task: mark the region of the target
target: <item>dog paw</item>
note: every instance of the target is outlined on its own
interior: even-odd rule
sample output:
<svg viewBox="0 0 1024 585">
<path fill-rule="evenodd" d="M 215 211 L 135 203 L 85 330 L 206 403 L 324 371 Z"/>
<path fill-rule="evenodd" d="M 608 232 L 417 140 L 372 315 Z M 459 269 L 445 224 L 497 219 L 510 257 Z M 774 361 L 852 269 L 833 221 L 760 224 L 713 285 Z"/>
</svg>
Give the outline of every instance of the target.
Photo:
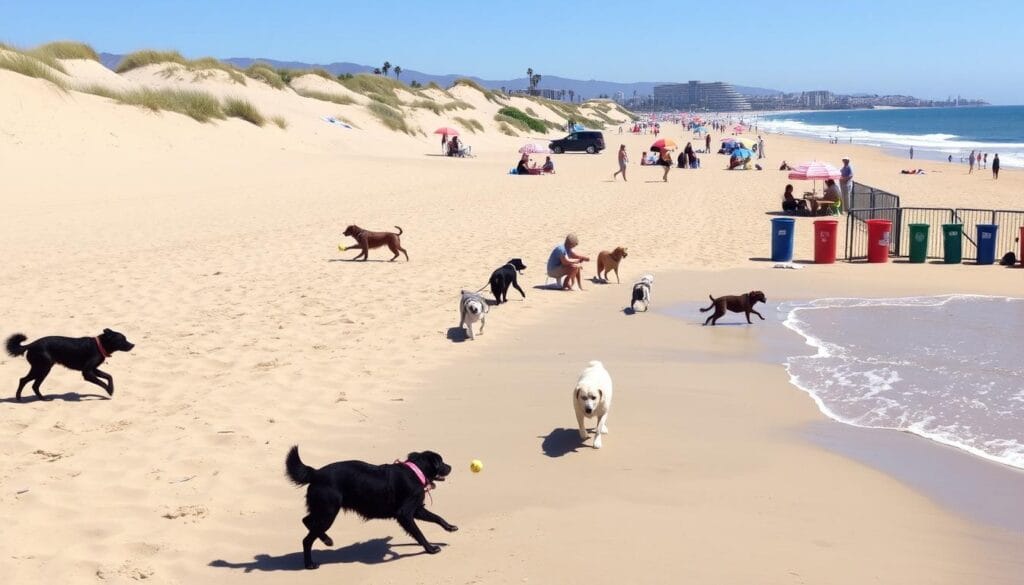
<svg viewBox="0 0 1024 585">
<path fill-rule="evenodd" d="M 325 534 L 320 536 L 320 539 L 322 543 L 326 546 L 331 547 L 334 545 L 333 541 L 334 540 Z"/>
<path fill-rule="evenodd" d="M 607 426 L 603 426 L 605 427 L 602 427 L 601 432 L 603 434 L 608 434 L 609 432 Z"/>
<path fill-rule="evenodd" d="M 430 554 L 435 554 L 439 553 L 441 549 L 440 547 L 436 545 L 431 544 L 427 546 L 426 545 L 425 550 Z"/>
<path fill-rule="evenodd" d="M 593 446 L 596 449 L 601 449 L 602 447 L 602 442 L 599 434 L 595 439 Z"/>
<path fill-rule="evenodd" d="M 457 526 L 453 525 L 449 525 L 445 527 L 444 527 L 446 531 L 451 532 L 455 532 L 459 530 Z"/>
<path fill-rule="evenodd" d="M 114 389 L 112 388 L 108 389 L 107 388 L 107 392 L 109 396 L 113 396 L 114 392 Z"/>
<path fill-rule="evenodd" d="M 310 562 L 305 564 L 305 568 L 309 570 L 314 570 L 318 568 L 320 566 L 316 563 L 314 562 Z"/>
</svg>

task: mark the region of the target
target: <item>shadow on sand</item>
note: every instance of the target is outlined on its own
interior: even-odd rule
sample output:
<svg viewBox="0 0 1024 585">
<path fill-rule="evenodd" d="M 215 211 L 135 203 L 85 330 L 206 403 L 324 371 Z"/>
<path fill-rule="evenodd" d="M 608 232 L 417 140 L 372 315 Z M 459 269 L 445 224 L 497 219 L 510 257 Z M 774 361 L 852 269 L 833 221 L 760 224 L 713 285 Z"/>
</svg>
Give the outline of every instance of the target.
<svg viewBox="0 0 1024 585">
<path fill-rule="evenodd" d="M 380 564 L 418 555 L 427 554 L 417 543 L 392 545 L 390 536 L 356 543 L 336 549 L 322 550 L 313 550 L 313 561 L 321 565 L 356 563 L 371 565 Z M 246 573 L 257 571 L 265 572 L 305 570 L 302 550 L 278 556 L 266 554 L 258 554 L 249 562 L 234 562 L 218 559 L 208 563 L 211 567 L 241 570 Z M 393 549 L 400 547 L 414 547 L 419 551 L 400 554 Z M 434 543 L 445 547 L 445 543 Z"/>
<path fill-rule="evenodd" d="M 110 396 L 95 394 L 82 394 L 71 392 L 62 394 L 43 394 L 44 398 L 41 400 L 33 394 L 23 394 L 22 403 L 41 402 L 56 400 L 68 402 L 79 402 L 97 400 L 109 400 Z M 18 403 L 15 397 L 0 399 L 0 403 Z"/>
<path fill-rule="evenodd" d="M 539 437 L 543 439 L 541 447 L 545 455 L 549 457 L 560 457 L 572 452 L 576 452 L 583 444 L 579 436 L 577 429 L 561 428 L 556 428 L 547 435 Z"/>
</svg>

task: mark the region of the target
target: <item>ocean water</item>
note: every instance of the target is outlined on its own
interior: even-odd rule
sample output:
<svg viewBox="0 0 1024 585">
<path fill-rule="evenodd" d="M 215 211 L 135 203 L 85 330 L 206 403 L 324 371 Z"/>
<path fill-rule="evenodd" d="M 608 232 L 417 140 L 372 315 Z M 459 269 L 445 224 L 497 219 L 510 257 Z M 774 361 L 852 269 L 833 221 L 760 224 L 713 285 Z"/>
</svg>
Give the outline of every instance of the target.
<svg viewBox="0 0 1024 585">
<path fill-rule="evenodd" d="M 860 427 L 894 429 L 913 433 L 1013 467 L 1024 469 L 1024 299 L 965 295 L 887 299 L 824 299 L 782 307 L 788 314 L 784 325 L 803 336 L 816 353 L 788 357 L 786 364 L 792 383 L 809 394 L 829 418 Z"/>
<path fill-rule="evenodd" d="M 959 163 L 961 155 L 966 157 L 972 149 L 989 153 L 989 159 L 995 153 L 999 154 L 1002 165 L 1024 167 L 1024 106 L 991 106 L 984 107 L 814 111 L 763 115 L 758 122 L 759 128 L 772 132 L 826 139 L 838 136 L 840 143 L 848 143 L 852 137 L 852 143 L 894 149 L 906 155 L 910 146 L 915 147 L 915 157 L 945 160 L 952 154 L 954 162 Z"/>
</svg>

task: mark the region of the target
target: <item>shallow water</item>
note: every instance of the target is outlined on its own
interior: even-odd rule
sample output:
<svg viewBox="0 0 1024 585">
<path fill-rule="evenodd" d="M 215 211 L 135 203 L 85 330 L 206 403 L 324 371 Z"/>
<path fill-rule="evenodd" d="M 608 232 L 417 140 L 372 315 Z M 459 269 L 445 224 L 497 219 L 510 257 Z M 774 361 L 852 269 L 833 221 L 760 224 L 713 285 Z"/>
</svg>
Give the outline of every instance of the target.
<svg viewBox="0 0 1024 585">
<path fill-rule="evenodd" d="M 947 296 L 888 299 L 823 299 L 805 303 L 789 303 L 782 308 L 787 315 L 784 325 L 800 334 L 815 351 L 810 355 L 791 355 L 785 362 L 793 384 L 810 394 L 825 414 L 836 420 L 861 427 L 894 429 L 910 432 L 1024 470 L 1024 338 L 1024 299 L 962 295 Z"/>
</svg>

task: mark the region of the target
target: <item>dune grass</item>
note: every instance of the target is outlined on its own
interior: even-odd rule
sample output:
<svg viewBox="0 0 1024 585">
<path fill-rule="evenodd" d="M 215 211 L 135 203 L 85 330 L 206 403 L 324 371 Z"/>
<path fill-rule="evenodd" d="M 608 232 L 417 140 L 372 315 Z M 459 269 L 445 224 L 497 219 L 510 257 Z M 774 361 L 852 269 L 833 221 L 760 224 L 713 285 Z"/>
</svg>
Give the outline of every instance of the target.
<svg viewBox="0 0 1024 585">
<path fill-rule="evenodd" d="M 293 87 L 293 90 L 299 95 L 305 97 L 322 101 L 330 102 L 341 105 L 348 105 L 356 103 L 354 99 L 348 95 L 331 93 L 312 90 L 298 89 Z"/>
<path fill-rule="evenodd" d="M 226 117 L 220 102 L 212 95 L 206 92 L 172 89 L 162 89 L 158 90 L 146 88 L 123 91 L 115 99 L 127 105 L 134 105 L 154 111 L 170 111 L 186 115 L 199 122 L 205 122 L 215 119 L 222 119 Z"/>
<path fill-rule="evenodd" d="M 529 115 L 517 108 L 511 107 L 503 107 L 498 111 L 498 115 L 503 116 L 507 118 L 514 119 L 522 123 L 526 128 L 535 132 L 547 133 L 548 129 L 546 125 L 540 120 Z"/>
<path fill-rule="evenodd" d="M 398 108 L 403 105 L 401 101 L 395 94 L 395 90 L 412 91 L 406 86 L 397 80 L 377 75 L 360 74 L 338 80 L 343 85 L 354 92 L 364 95 L 372 100 L 394 108 Z"/>
<path fill-rule="evenodd" d="M 286 130 L 288 126 L 287 120 L 283 116 L 278 115 L 271 117 L 270 121 L 281 129 Z"/>
<path fill-rule="evenodd" d="M 226 72 L 231 80 L 242 85 L 246 85 L 246 79 L 244 74 L 235 67 L 212 57 L 206 57 L 189 61 L 185 65 L 190 71 L 207 70 L 218 70 Z"/>
<path fill-rule="evenodd" d="M 41 45 L 29 51 L 29 54 L 38 58 L 48 64 L 52 61 L 59 59 L 85 59 L 99 62 L 99 56 L 92 47 L 84 43 L 69 41 L 58 41 Z"/>
<path fill-rule="evenodd" d="M 265 83 L 276 89 L 285 89 L 286 83 L 278 72 L 268 65 L 261 63 L 254 63 L 245 70 L 245 74 L 249 77 Z"/>
<path fill-rule="evenodd" d="M 498 130 L 503 134 L 514 137 L 516 137 L 520 135 L 508 124 L 504 122 L 500 122 Z"/>
<path fill-rule="evenodd" d="M 505 105 L 507 102 L 507 98 L 500 92 L 493 90 L 487 90 L 479 84 L 471 79 L 465 78 L 460 78 L 454 81 L 451 87 L 453 87 L 461 85 L 473 88 L 482 93 L 487 100 L 500 105 Z"/>
<path fill-rule="evenodd" d="M 174 51 L 141 50 L 125 55 L 115 69 L 116 73 L 123 73 L 134 69 L 153 64 L 172 63 L 176 63 L 182 65 L 186 65 L 187 61 L 179 52 Z"/>
<path fill-rule="evenodd" d="M 404 113 L 383 103 L 375 101 L 371 101 L 366 107 L 384 126 L 394 131 L 400 131 L 410 135 L 414 135 L 418 131 L 407 123 Z"/>
<path fill-rule="evenodd" d="M 431 111 L 437 115 L 440 115 L 445 112 L 467 109 L 474 109 L 473 106 L 461 100 L 457 100 L 445 103 L 440 103 L 432 99 L 421 99 L 404 105 L 411 108 L 420 109 L 426 109 Z"/>
<path fill-rule="evenodd" d="M 223 112 L 228 117 L 233 117 L 242 119 L 260 127 L 265 125 L 266 119 L 249 101 L 237 98 L 230 97 L 225 99 L 223 106 Z"/>
<path fill-rule="evenodd" d="M 68 90 L 68 85 L 65 79 L 59 76 L 57 70 L 34 56 L 8 49 L 9 52 L 0 55 L 0 69 L 5 69 L 23 75 L 49 81 L 62 90 Z"/>
<path fill-rule="evenodd" d="M 470 119 L 456 116 L 451 119 L 455 122 L 472 133 L 483 132 L 484 128 L 480 122 L 474 119 Z"/>
</svg>

